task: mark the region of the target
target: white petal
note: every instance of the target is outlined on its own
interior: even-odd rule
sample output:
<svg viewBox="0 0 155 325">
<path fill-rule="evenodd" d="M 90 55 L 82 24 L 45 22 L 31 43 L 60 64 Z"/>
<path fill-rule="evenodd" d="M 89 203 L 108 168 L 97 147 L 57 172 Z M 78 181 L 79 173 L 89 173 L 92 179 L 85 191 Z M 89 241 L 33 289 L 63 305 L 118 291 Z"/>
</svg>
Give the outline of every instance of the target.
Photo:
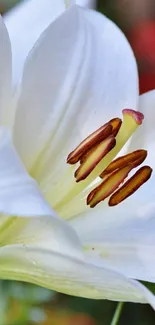
<svg viewBox="0 0 155 325">
<path fill-rule="evenodd" d="M 145 184 L 135 193 L 117 206 L 113 207 L 109 207 L 107 201 L 100 203 L 95 209 L 90 209 L 85 213 L 78 215 L 72 220 L 70 222 L 77 232 L 81 238 L 82 242 L 91 242 L 103 239 L 103 232 L 108 232 L 124 227 L 131 222 L 131 223 L 142 222 L 139 220 L 145 220 L 149 222 L 150 218 L 153 218 L 155 214 L 154 191 L 155 185 L 155 176 L 153 175 L 149 181 Z"/>
<path fill-rule="evenodd" d="M 0 123 L 1 125 L 8 124 L 9 116 L 11 112 L 7 110 L 11 109 L 9 105 L 10 105 L 11 92 L 12 74 L 12 61 L 11 50 L 11 46 L 7 30 L 5 25 L 1 16 L 0 17 Z"/>
<path fill-rule="evenodd" d="M 10 37 L 12 46 L 13 60 L 13 76 L 15 85 L 21 77 L 23 67 L 25 59 L 36 41 L 40 35 L 54 19 L 56 19 L 58 15 L 62 13 L 65 8 L 63 0 L 46 0 L 46 5 L 44 0 L 26 0 L 19 5 L 13 8 L 5 17 L 5 21 Z M 20 21 L 20 26 L 18 25 Z"/>
<path fill-rule="evenodd" d="M 76 4 L 82 6 L 86 8 L 90 8 L 92 9 L 96 7 L 96 0 L 66 0 L 65 3 L 66 3 L 66 7 L 68 7 L 74 4 Z"/>
<path fill-rule="evenodd" d="M 128 279 L 122 275 L 104 266 L 94 264 L 93 261 L 83 261 L 80 259 L 72 258 L 67 255 L 55 253 L 54 252 L 30 245 L 11 245 L 0 248 L 0 278 L 28 281 L 61 292 L 77 296 L 99 299 L 106 299 L 124 301 L 141 302 L 145 303 L 149 302 L 155 309 L 155 298 L 143 285 L 133 280 Z"/>
<path fill-rule="evenodd" d="M 77 2 L 75 3 L 81 6 L 83 6 L 87 8 L 92 8 L 92 9 L 96 7 L 96 0 L 78 0 L 74 2 Z"/>
<path fill-rule="evenodd" d="M 70 221 L 71 226 L 75 229 L 83 245 L 86 249 L 89 255 L 93 255 L 98 259 L 104 260 L 109 266 L 129 277 L 148 281 L 155 282 L 155 262 L 154 258 L 155 252 L 155 207 L 154 198 L 155 194 L 154 190 L 155 186 L 155 176 L 154 176 L 134 194 L 119 205 L 115 207 L 109 208 L 107 202 L 100 204 L 97 208 L 91 209 L 86 213 L 80 215 Z"/>
<path fill-rule="evenodd" d="M 0 131 L 0 213 L 12 215 L 31 216 L 52 214 L 52 211 L 42 196 L 39 190 L 35 181 L 28 175 L 21 162 L 11 142 L 10 136 L 6 130 L 1 128 Z"/>
<path fill-rule="evenodd" d="M 20 243 L 24 245 L 29 244 L 41 245 L 44 248 L 49 248 L 55 251 L 63 253 L 64 252 L 72 256 L 81 256 L 81 249 L 79 241 L 74 230 L 67 225 L 67 224 L 57 217 L 55 213 L 48 205 L 39 191 L 36 182 L 31 179 L 25 170 L 10 140 L 10 138 L 6 130 L 2 129 L 1 131 L 0 146 L 0 213 L 5 214 L 0 216 L 0 240 L 1 246 L 11 244 Z M 27 216 L 30 218 L 20 218 L 16 216 L 24 217 L 22 216 Z"/>
<path fill-rule="evenodd" d="M 50 174 L 51 178 L 63 169 L 65 159 L 70 150 L 74 148 L 82 139 L 95 129 L 112 117 L 119 114 L 121 109 L 128 107 L 136 108 L 138 93 L 137 71 L 134 57 L 129 45 L 121 31 L 110 21 L 103 16 L 95 12 L 89 12 L 74 6 L 67 11 L 50 26 L 42 36 L 32 52 L 25 65 L 22 88 L 22 92 L 16 118 L 14 138 L 16 146 L 25 164 L 28 168 L 34 167 L 35 171 L 35 176 L 39 177 L 39 181 Z M 37 174 L 37 169 L 34 165 L 38 157 L 40 165 Z"/>
<path fill-rule="evenodd" d="M 155 252 L 155 218 L 153 217 L 148 219 L 138 218 L 131 221 L 126 221 L 124 213 L 124 222 L 118 225 L 112 226 L 111 229 L 104 229 L 102 226 L 102 235 L 101 233 L 94 235 L 94 240 L 92 240 L 85 242 L 85 248 L 88 255 L 96 258 L 96 260 L 105 262 L 107 266 L 121 273 L 126 275 L 127 277 L 146 281 L 155 282 L 155 258 L 154 260 Z"/>
<path fill-rule="evenodd" d="M 83 255 L 78 237 L 72 228 L 66 223 L 54 215 L 54 211 L 50 216 L 38 217 L 33 218 L 7 217 L 2 216 L 3 222 L 3 227 L 0 227 L 0 242 L 1 246 L 6 246 L 11 245 L 20 244 L 26 247 L 26 245 L 35 245 L 35 247 L 40 247 L 43 249 L 52 250 L 50 251 L 55 252 L 78 258 L 83 258 Z"/>
<path fill-rule="evenodd" d="M 107 201 L 101 202 L 98 206 L 93 209 L 87 209 L 87 212 L 82 213 L 74 217 L 70 222 L 79 234 L 81 238 L 90 241 L 96 240 L 98 238 L 102 238 L 102 232 L 108 230 L 120 227 L 124 224 L 131 221 L 141 219 L 148 219 L 154 216 L 155 209 L 154 196 L 154 187 L 155 179 L 154 174 L 150 180 L 146 183 L 135 193 L 124 201 L 118 205 L 113 207 L 109 207 Z"/>
</svg>

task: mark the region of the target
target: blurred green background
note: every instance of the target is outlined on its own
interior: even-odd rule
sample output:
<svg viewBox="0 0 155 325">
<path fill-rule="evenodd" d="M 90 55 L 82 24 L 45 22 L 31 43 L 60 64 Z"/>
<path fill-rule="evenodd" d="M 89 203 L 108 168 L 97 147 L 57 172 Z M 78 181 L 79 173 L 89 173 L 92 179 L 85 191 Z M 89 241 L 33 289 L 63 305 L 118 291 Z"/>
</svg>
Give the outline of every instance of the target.
<svg viewBox="0 0 155 325">
<path fill-rule="evenodd" d="M 32 285 L 17 282 L 1 281 L 0 284 L 0 325 L 31 325 L 35 324 L 46 325 L 106 325 L 110 324 L 113 315 L 117 304 L 113 302 L 105 301 L 97 301 L 73 297 L 55 293 L 51 291 Z M 98 0 L 97 5 L 97 9 L 116 22 L 124 32 L 129 40 L 136 56 L 139 70 L 140 80 L 140 93 L 155 88 L 155 0 Z M 155 313 L 150 306 L 137 304 L 125 303 L 119 322 L 120 325 L 155 325 Z M 0 0 L 0 12 L 4 13 L 18 2 L 18 0 Z M 151 290 L 155 292 L 155 285 L 150 285 Z"/>
</svg>

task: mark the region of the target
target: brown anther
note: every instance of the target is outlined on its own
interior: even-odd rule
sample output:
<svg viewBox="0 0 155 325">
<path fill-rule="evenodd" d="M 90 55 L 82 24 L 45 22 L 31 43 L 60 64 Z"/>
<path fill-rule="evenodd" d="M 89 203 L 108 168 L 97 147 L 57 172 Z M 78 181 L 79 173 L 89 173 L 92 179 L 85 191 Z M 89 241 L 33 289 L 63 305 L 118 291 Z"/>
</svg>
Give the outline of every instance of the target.
<svg viewBox="0 0 155 325">
<path fill-rule="evenodd" d="M 106 154 L 115 146 L 116 142 L 115 138 L 113 136 L 109 136 L 109 137 L 101 142 L 91 149 L 78 169 L 76 170 L 74 175 L 76 179 L 76 182 L 78 182 L 85 179 L 91 172 Z"/>
<path fill-rule="evenodd" d="M 116 136 L 120 128 L 122 123 L 121 119 L 117 118 L 114 118 L 91 134 L 78 145 L 75 150 L 74 150 L 68 155 L 67 159 L 67 163 L 71 164 L 75 164 L 76 163 L 80 160 L 83 160 L 83 156 L 85 159 L 85 155 L 95 146 L 102 141 L 107 138 L 111 135 Z"/>
<path fill-rule="evenodd" d="M 111 120 L 110 119 L 109 123 L 112 127 L 112 133 L 115 138 L 121 126 L 122 122 L 123 121 L 119 118 L 115 118 Z"/>
<path fill-rule="evenodd" d="M 95 188 L 95 189 L 91 191 L 87 197 L 87 205 L 89 205 L 95 195 L 95 194 L 98 190 L 98 187 Z"/>
<path fill-rule="evenodd" d="M 91 208 L 95 207 L 98 203 L 104 200 L 115 191 L 128 175 L 132 168 L 130 165 L 127 165 L 118 170 L 117 170 L 114 172 L 109 176 L 98 186 L 92 191 L 90 193 L 87 198 L 87 205 L 90 205 Z"/>
<path fill-rule="evenodd" d="M 137 150 L 131 153 L 118 158 L 111 162 L 105 170 L 100 175 L 101 178 L 103 178 L 111 173 L 117 169 L 118 169 L 128 164 L 131 164 L 133 168 L 134 168 L 138 166 L 146 159 L 147 155 L 147 151 L 145 150 Z"/>
<path fill-rule="evenodd" d="M 109 202 L 109 206 L 114 206 L 118 204 L 124 200 L 131 195 L 147 181 L 151 176 L 152 172 L 152 168 L 148 166 L 143 166 L 119 189 L 110 197 Z"/>
<path fill-rule="evenodd" d="M 111 135 L 113 135 L 115 138 L 121 126 L 122 122 L 122 120 L 118 118 L 115 118 L 111 120 L 108 122 L 108 125 L 111 125 L 112 128 Z M 82 164 L 84 162 L 88 155 L 91 149 L 90 150 L 85 153 L 85 154 L 80 157 L 80 163 Z"/>
<path fill-rule="evenodd" d="M 108 123 L 106 123 L 106 124 L 102 126 L 94 132 L 91 134 L 77 146 L 75 150 L 70 153 L 67 158 L 67 163 L 72 164 L 74 164 L 78 162 L 82 156 L 86 154 L 86 152 L 90 150 L 93 146 L 107 138 L 112 132 L 113 126 Z"/>
</svg>

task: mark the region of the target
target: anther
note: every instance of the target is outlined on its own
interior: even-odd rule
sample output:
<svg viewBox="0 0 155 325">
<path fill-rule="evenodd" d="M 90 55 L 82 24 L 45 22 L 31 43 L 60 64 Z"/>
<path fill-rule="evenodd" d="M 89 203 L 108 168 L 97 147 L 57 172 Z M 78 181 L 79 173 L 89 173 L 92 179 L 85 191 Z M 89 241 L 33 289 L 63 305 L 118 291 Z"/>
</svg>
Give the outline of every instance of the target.
<svg viewBox="0 0 155 325">
<path fill-rule="evenodd" d="M 121 119 L 117 118 L 111 120 L 110 121 L 102 126 L 94 132 L 91 134 L 85 139 L 68 155 L 67 159 L 67 163 L 72 164 L 74 164 L 78 162 L 81 158 L 83 156 L 92 148 L 97 144 L 99 143 L 111 135 L 112 135 L 115 137 L 118 132 L 120 128 L 122 123 Z"/>
<path fill-rule="evenodd" d="M 146 159 L 147 155 L 147 150 L 136 150 L 136 151 L 116 159 L 106 168 L 100 176 L 105 180 L 90 193 L 87 198 L 87 203 L 92 207 L 96 206 L 99 202 L 104 200 L 112 194 L 113 194 L 109 201 L 109 206 L 116 205 L 136 191 L 151 175 L 150 170 L 153 170 L 149 167 L 143 169 L 143 167 L 128 181 L 116 192 L 117 189 L 126 178 L 131 170 L 139 165 Z M 145 176 L 146 174 L 146 170 L 149 176 Z"/>
<path fill-rule="evenodd" d="M 122 122 L 122 120 L 118 118 L 115 118 L 113 119 L 108 122 L 112 127 L 112 133 L 115 138 L 117 134 L 120 129 Z"/>
<path fill-rule="evenodd" d="M 117 169 L 118 169 L 128 164 L 130 164 L 134 167 L 136 167 L 138 166 L 146 159 L 147 155 L 147 151 L 145 150 L 137 150 L 133 152 L 126 155 L 120 157 L 112 161 L 108 166 L 100 175 L 101 178 L 103 178 L 111 173 Z"/>
<path fill-rule="evenodd" d="M 109 200 L 109 206 L 114 206 L 118 204 L 124 200 L 128 197 L 132 195 L 138 189 L 151 177 L 152 172 L 152 168 L 148 166 L 143 166 L 119 189 L 113 194 Z"/>
<path fill-rule="evenodd" d="M 132 168 L 130 165 L 129 165 L 117 170 L 109 176 L 97 187 L 92 191 L 90 193 L 87 198 L 87 205 L 90 205 L 91 208 L 95 207 L 98 203 L 104 200 L 112 194 L 124 180 L 128 175 Z"/>
<path fill-rule="evenodd" d="M 107 153 L 111 151 L 111 149 L 115 146 L 116 142 L 115 138 L 113 136 L 109 136 L 109 137 L 98 144 L 89 151 L 88 154 L 86 154 L 85 158 L 80 161 L 82 162 L 80 166 L 77 170 L 76 170 L 74 175 L 76 179 L 76 182 L 78 182 L 85 179 L 91 172 L 95 167 L 104 157 Z"/>
</svg>

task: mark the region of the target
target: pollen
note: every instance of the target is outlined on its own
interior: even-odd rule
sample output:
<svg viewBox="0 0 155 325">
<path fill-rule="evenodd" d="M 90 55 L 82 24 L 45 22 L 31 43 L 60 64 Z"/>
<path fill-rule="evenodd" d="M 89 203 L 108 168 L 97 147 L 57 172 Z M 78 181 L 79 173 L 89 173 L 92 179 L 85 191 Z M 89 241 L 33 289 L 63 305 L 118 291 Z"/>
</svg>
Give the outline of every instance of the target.
<svg viewBox="0 0 155 325">
<path fill-rule="evenodd" d="M 86 178 L 91 172 L 94 168 L 106 155 L 115 145 L 116 143 L 115 137 L 111 135 L 104 140 L 102 141 L 94 147 L 83 157 L 82 158 L 80 162 L 81 163 L 80 167 L 76 170 L 74 175 L 76 179 L 77 183 L 78 182 Z"/>
<path fill-rule="evenodd" d="M 75 180 L 80 183 L 84 182 L 80 189 L 82 190 L 86 188 L 85 192 L 87 193 L 87 186 L 93 188 L 87 196 L 86 203 L 92 208 L 102 201 L 109 199 L 108 203 L 110 207 L 114 206 L 120 203 L 136 191 L 151 177 L 152 171 L 151 167 L 147 166 L 141 167 L 132 177 L 128 179 L 130 172 L 144 162 L 147 156 L 147 151 L 144 149 L 140 149 L 115 159 L 116 156 L 131 136 L 142 123 L 144 118 L 143 114 L 130 109 L 125 109 L 122 111 L 123 117 L 123 121 L 118 117 L 111 120 L 92 133 L 77 146 L 67 157 L 67 163 L 73 165 L 77 163 L 80 164 L 74 173 Z M 97 183 L 96 187 L 91 185 L 95 178 L 101 179 Z"/>
<path fill-rule="evenodd" d="M 147 151 L 145 150 L 137 150 L 133 152 L 126 155 L 120 157 L 112 161 L 106 169 L 101 173 L 100 177 L 103 178 L 108 175 L 110 174 L 117 169 L 124 167 L 126 165 L 132 164 L 133 167 L 137 167 L 138 166 L 146 159 L 147 155 Z"/>
<path fill-rule="evenodd" d="M 109 206 L 114 206 L 118 204 L 124 200 L 132 194 L 151 177 L 152 172 L 152 168 L 148 166 L 143 166 L 118 190 L 113 194 L 109 200 Z"/>
<path fill-rule="evenodd" d="M 100 202 L 104 200 L 112 194 L 124 180 L 128 175 L 131 169 L 131 166 L 128 165 L 115 171 L 113 174 L 106 178 L 107 179 L 103 182 L 91 192 L 90 193 L 87 198 L 87 204 L 91 206 L 89 207 L 94 207 Z"/>
<path fill-rule="evenodd" d="M 102 126 L 101 127 L 91 134 L 76 147 L 76 149 L 69 154 L 67 158 L 67 163 L 72 164 L 74 164 L 78 162 L 81 158 L 83 156 L 91 149 L 96 145 L 111 135 L 116 136 L 119 130 L 122 123 L 121 119 L 117 118 L 115 118 L 110 121 Z"/>
</svg>

